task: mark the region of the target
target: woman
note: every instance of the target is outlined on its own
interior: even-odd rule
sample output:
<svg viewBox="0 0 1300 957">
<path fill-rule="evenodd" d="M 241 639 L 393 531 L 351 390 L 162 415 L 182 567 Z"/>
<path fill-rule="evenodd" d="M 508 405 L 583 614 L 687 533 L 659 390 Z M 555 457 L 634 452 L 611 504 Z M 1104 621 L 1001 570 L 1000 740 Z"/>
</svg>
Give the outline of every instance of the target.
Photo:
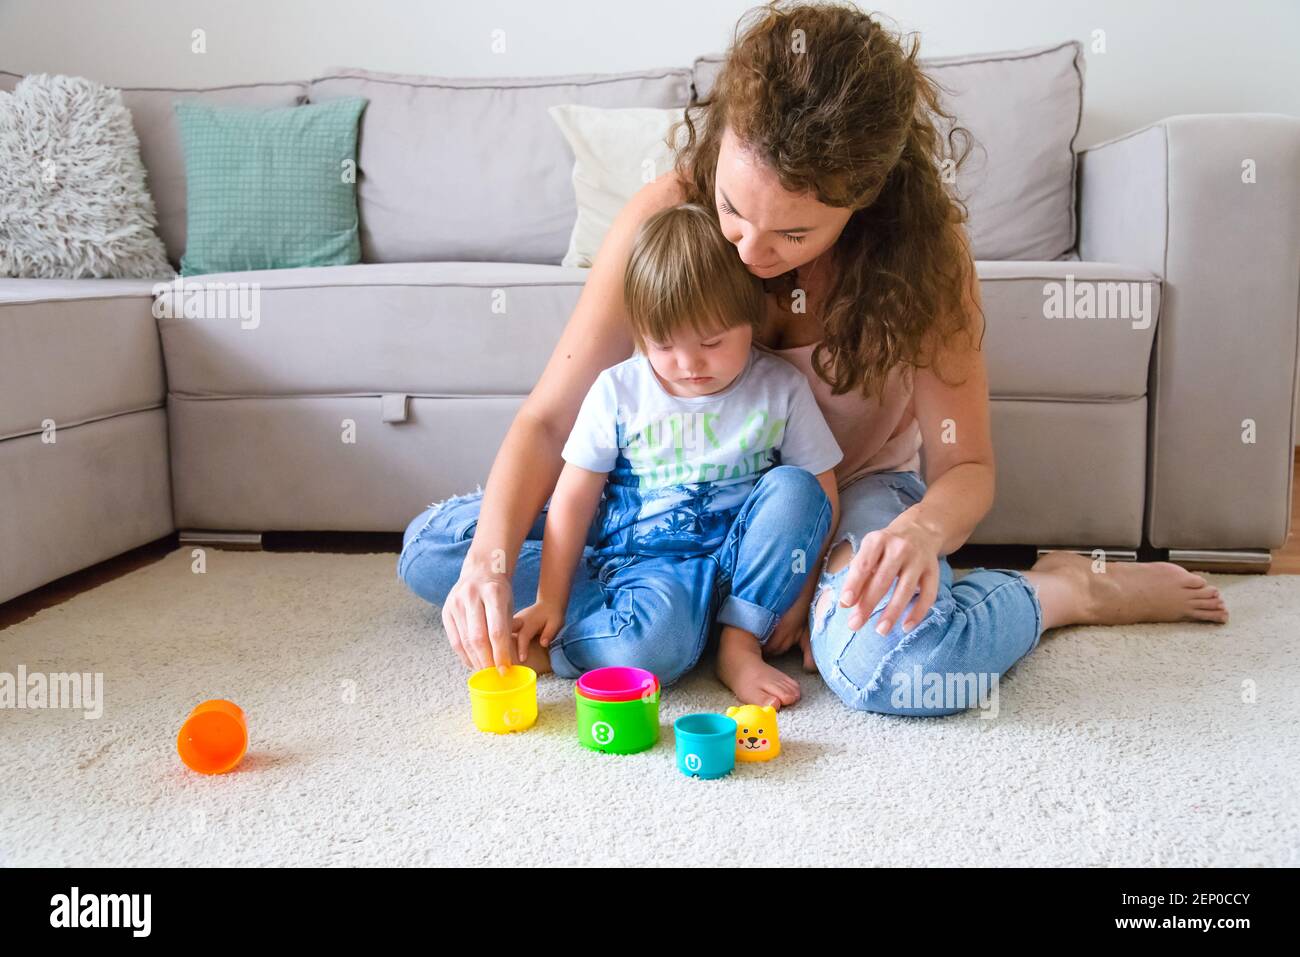
<svg viewBox="0 0 1300 957">
<path fill-rule="evenodd" d="M 600 370 L 628 358 L 633 348 L 621 294 L 624 268 L 638 226 L 656 211 L 687 201 L 706 205 L 750 272 L 765 281 L 767 316 L 758 342 L 803 370 L 846 457 L 836 469 L 841 511 L 823 566 L 765 647 L 768 656 L 802 646 L 805 669 L 816 670 L 851 708 L 902 714 L 948 714 L 976 702 L 923 695 L 914 682 L 935 674 L 951 693 L 954 676 L 996 679 L 1036 646 L 1043 631 L 1066 624 L 1189 620 L 1227 622 L 1225 602 L 1204 579 L 1170 563 L 1109 563 L 1100 575 L 1082 555 L 1051 551 L 1028 571 L 976 569 L 954 584 L 946 557 L 962 545 L 993 504 L 994 477 L 978 283 L 962 225 L 967 213 L 944 186 L 945 147 L 970 142 L 960 127 L 941 137 L 936 86 L 918 69 L 915 37 L 907 50 L 868 15 L 848 5 L 775 3 L 747 13 L 709 99 L 692 107 L 675 169 L 643 188 L 624 208 L 602 243 L 579 301 L 541 377 L 507 433 L 483 492 L 454 498 L 418 515 L 407 532 L 398 572 L 415 592 L 441 606 L 448 639 L 468 668 L 503 666 L 514 660 L 511 607 L 534 599 L 544 507 L 562 466 L 560 452 L 584 395 Z M 654 627 L 674 628 L 699 609 L 664 608 Z M 777 705 L 798 700 L 797 682 L 789 682 Z"/>
</svg>

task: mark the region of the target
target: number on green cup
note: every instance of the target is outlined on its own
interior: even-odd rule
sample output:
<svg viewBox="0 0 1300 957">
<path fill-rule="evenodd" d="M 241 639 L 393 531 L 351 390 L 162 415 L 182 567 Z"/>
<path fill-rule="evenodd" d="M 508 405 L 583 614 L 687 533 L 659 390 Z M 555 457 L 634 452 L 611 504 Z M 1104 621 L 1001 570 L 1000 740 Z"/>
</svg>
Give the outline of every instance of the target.
<svg viewBox="0 0 1300 957">
<path fill-rule="evenodd" d="M 659 729 L 658 719 L 659 695 L 658 690 L 647 700 L 641 699 L 639 687 L 633 689 L 634 697 L 628 700 L 614 701 L 586 697 L 580 686 L 574 686 L 579 743 L 588 748 L 605 753 L 630 754 L 650 749 L 657 742 Z"/>
</svg>

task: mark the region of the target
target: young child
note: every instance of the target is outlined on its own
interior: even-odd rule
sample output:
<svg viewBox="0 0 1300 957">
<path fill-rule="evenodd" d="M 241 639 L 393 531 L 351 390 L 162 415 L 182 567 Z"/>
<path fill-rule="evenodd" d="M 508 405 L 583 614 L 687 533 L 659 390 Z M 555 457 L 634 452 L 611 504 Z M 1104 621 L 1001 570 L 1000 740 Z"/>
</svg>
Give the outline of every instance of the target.
<svg viewBox="0 0 1300 957">
<path fill-rule="evenodd" d="M 641 226 L 625 273 L 624 294 L 637 351 L 631 358 L 601 372 L 585 398 L 562 453 L 565 464 L 547 508 L 536 602 L 514 616 L 520 654 L 536 636 L 555 673 L 574 678 L 592 668 L 613 665 L 638 666 L 655 672 L 664 686 L 672 683 L 696 663 L 717 621 L 722 624 L 716 670 L 742 703 L 787 705 L 799 700 L 799 683 L 763 660 L 762 647 L 786 613 L 806 609 L 838 504 L 833 468 L 843 456 L 801 372 L 785 361 L 752 346 L 753 334 L 763 315 L 761 283 L 748 272 L 708 211 L 694 204 L 662 210 Z M 597 587 L 571 591 L 578 559 L 583 558 Z"/>
</svg>

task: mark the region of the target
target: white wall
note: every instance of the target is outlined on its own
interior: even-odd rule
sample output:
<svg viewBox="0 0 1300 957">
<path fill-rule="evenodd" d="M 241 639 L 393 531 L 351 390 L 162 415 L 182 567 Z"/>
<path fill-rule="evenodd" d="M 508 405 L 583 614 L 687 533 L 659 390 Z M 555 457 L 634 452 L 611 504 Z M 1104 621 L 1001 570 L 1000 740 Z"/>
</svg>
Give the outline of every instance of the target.
<svg viewBox="0 0 1300 957">
<path fill-rule="evenodd" d="M 723 50 L 739 15 L 754 4 L 743 0 L 220 0 L 0 0 L 0 70 L 81 74 L 115 85 L 203 86 L 223 83 L 306 78 L 335 65 L 442 75 L 534 75 L 688 65 L 697 54 Z M 1229 5 L 1217 0 L 885 0 L 877 7 L 904 28 L 921 30 L 924 54 L 935 55 L 1013 49 L 1077 37 L 1091 46 L 1094 30 L 1105 30 L 1106 53 L 1089 53 L 1084 127 L 1078 145 L 1085 146 L 1167 115 L 1190 112 L 1274 111 L 1300 115 L 1300 4 L 1293 0 L 1247 0 Z M 206 30 L 207 53 L 191 53 L 191 30 Z M 505 53 L 491 52 L 494 29 L 505 30 Z"/>
</svg>

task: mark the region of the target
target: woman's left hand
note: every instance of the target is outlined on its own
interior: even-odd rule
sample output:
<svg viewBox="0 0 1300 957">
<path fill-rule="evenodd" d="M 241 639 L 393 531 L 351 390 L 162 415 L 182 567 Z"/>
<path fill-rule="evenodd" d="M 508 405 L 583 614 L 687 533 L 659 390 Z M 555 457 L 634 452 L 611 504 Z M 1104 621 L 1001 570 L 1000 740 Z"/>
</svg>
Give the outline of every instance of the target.
<svg viewBox="0 0 1300 957">
<path fill-rule="evenodd" d="M 887 635 L 919 587 L 920 595 L 902 628 L 908 632 L 925 617 L 937 596 L 940 580 L 938 559 L 941 542 L 937 534 L 911 518 L 904 512 L 888 526 L 864 536 L 851 563 L 840 596 L 840 604 L 845 607 L 854 607 L 847 622 L 850 631 L 856 631 L 864 625 L 896 579 L 899 583 L 888 605 L 881 613 L 877 631 Z"/>
</svg>

